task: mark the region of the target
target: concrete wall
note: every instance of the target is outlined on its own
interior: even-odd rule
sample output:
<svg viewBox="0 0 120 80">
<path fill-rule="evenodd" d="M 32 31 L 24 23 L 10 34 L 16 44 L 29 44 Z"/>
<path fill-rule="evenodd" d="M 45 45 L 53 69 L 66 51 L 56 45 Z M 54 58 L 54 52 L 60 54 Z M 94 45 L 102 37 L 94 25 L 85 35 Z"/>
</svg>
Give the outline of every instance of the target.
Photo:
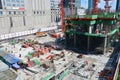
<svg viewBox="0 0 120 80">
<path fill-rule="evenodd" d="M 4 9 L 0 10 L 0 13 L 2 12 L 2 14 L 0 14 L 0 26 L 1 27 L 0 31 L 0 35 L 5 34 L 13 33 L 18 32 L 29 30 L 37 29 L 50 26 L 51 24 L 51 16 L 50 1 L 48 0 L 25 0 L 25 10 L 9 9 Z"/>
<path fill-rule="evenodd" d="M 120 62 L 120 58 L 119 58 L 117 66 L 115 72 L 113 79 L 113 80 L 117 80 L 118 75 L 119 71 Z"/>
</svg>

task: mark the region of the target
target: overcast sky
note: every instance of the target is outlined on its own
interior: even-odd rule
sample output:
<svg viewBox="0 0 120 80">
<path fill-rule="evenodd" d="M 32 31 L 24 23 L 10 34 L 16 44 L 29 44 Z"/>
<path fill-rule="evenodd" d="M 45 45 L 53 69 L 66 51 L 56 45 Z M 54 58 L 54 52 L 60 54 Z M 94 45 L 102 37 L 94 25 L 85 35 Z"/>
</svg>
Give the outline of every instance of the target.
<svg viewBox="0 0 120 80">
<path fill-rule="evenodd" d="M 88 8 L 88 0 L 81 0 L 81 6 L 85 8 Z M 116 8 L 116 0 L 112 0 L 109 4 L 113 7 L 111 7 L 112 10 Z M 103 9 L 105 4 L 105 1 L 104 0 L 100 0 L 100 4 L 99 2 L 98 7 Z"/>
</svg>

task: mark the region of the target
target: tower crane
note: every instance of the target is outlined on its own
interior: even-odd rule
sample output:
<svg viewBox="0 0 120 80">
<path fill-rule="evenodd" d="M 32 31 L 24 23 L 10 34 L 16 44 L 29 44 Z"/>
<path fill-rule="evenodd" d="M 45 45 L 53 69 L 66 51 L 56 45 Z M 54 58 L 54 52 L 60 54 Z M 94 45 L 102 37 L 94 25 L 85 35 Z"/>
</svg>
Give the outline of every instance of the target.
<svg viewBox="0 0 120 80">
<path fill-rule="evenodd" d="M 65 16 L 64 9 L 64 0 L 61 0 L 59 5 L 60 9 L 60 13 L 61 23 L 61 28 L 63 32 L 64 30 L 64 14 Z"/>
<path fill-rule="evenodd" d="M 61 0 L 59 5 L 60 9 L 60 13 L 61 23 L 61 28 L 63 32 L 64 30 L 64 18 L 65 14 L 64 9 L 64 2 L 65 4 L 66 0 Z M 70 0 L 70 15 L 72 15 L 73 5 L 73 0 Z"/>
<path fill-rule="evenodd" d="M 100 0 L 93 0 L 93 11 L 92 9 L 93 14 L 97 14 L 98 12 L 98 3 L 100 3 Z"/>
</svg>

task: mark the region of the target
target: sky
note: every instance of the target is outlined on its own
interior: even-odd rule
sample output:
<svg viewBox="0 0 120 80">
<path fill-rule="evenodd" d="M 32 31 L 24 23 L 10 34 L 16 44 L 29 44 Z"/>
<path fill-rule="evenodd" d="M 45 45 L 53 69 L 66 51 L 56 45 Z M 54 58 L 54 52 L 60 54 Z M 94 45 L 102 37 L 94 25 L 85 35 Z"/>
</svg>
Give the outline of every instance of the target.
<svg viewBox="0 0 120 80">
<path fill-rule="evenodd" d="M 88 0 L 81 0 L 81 6 L 85 8 L 88 8 Z M 112 10 L 114 10 L 116 7 L 116 0 L 113 0 L 108 3 L 112 6 L 111 9 Z M 98 7 L 104 9 L 105 1 L 104 0 L 100 0 L 100 4 L 99 2 Z"/>
</svg>

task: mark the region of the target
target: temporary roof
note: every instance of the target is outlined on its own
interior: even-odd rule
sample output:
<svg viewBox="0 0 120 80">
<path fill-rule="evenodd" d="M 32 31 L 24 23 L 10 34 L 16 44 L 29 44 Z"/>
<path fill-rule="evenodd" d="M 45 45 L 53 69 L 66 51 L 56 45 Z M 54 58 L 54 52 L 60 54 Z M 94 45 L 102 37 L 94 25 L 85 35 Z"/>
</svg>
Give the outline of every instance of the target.
<svg viewBox="0 0 120 80">
<path fill-rule="evenodd" d="M 19 59 L 10 54 L 6 54 L 3 58 L 9 63 L 12 64 L 16 63 L 20 61 Z"/>
<path fill-rule="evenodd" d="M 34 61 L 36 65 L 40 65 L 40 61 L 38 59 L 34 59 Z"/>
</svg>

